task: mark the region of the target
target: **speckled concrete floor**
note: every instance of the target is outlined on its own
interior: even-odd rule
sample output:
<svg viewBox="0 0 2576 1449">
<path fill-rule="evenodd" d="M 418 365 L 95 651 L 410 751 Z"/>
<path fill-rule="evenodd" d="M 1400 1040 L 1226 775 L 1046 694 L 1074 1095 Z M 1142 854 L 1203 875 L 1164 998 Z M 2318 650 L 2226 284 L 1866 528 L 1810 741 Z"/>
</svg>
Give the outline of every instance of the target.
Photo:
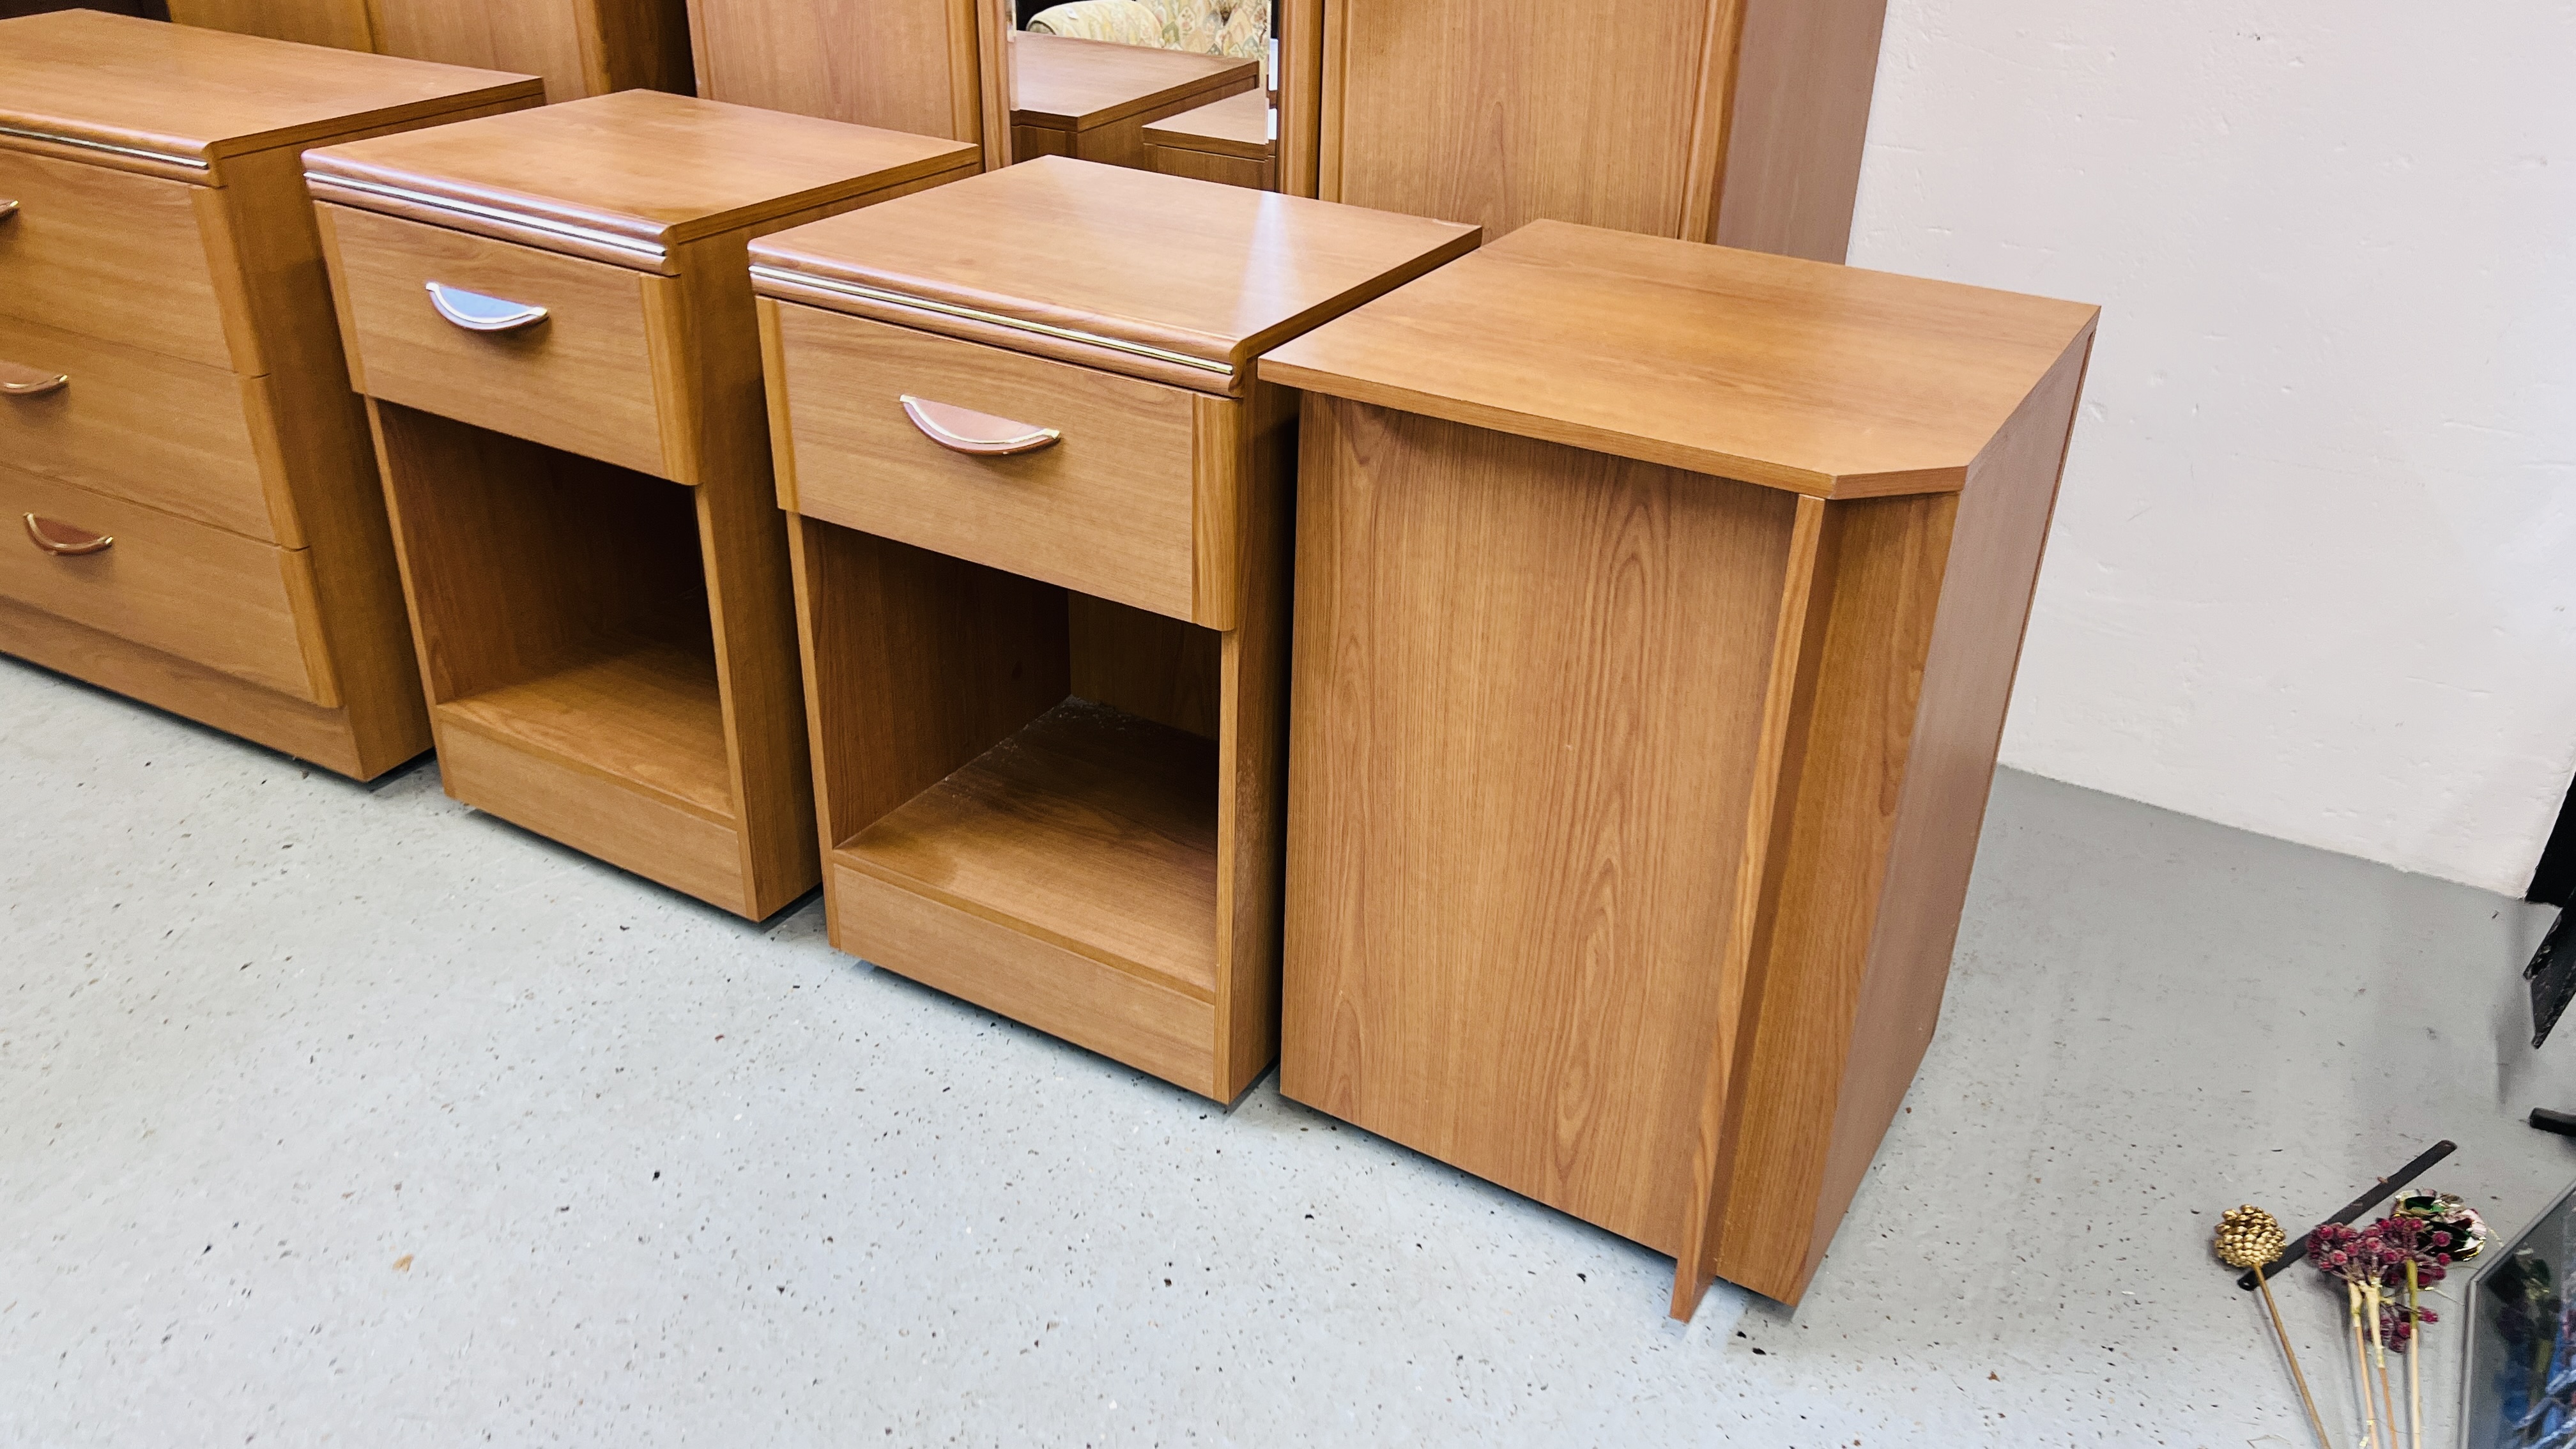
<svg viewBox="0 0 2576 1449">
<path fill-rule="evenodd" d="M 2463 1145 L 2438 1178 L 2516 1225 L 2576 1173 L 2576 1150 L 2517 1124 L 2532 1101 L 2576 1104 L 2575 1043 L 2525 1051 L 2514 972 L 2546 920 L 2524 906 L 2021 776 L 1999 781 L 1940 1038 L 1806 1304 L 1794 1313 L 1721 1289 L 1687 1327 L 1663 1318 L 1669 1262 L 1256 1089 L 1233 1114 L 826 950 L 817 905 L 754 928 L 445 801 L 430 765 L 364 788 L 4 659 L 0 668 L 0 1441 L 11 1445 L 1304 1444 L 2304 1444 L 2307 1438 L 2252 1303 L 2199 1253 L 2216 1210 L 2249 1197 L 2292 1217 L 2322 1212 L 2438 1135 Z M 2301 1282 L 2286 1299 L 2332 1386 L 2333 1304 Z M 2454 1375 L 2444 1338 L 2429 1363 L 2444 1424 Z"/>
</svg>

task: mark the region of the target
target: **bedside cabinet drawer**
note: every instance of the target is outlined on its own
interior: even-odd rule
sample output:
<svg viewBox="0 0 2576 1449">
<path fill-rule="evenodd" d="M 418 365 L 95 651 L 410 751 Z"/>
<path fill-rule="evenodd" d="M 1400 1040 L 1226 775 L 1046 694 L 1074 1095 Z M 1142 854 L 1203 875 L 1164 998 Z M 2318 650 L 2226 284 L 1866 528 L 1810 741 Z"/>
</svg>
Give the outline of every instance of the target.
<svg viewBox="0 0 2576 1449">
<path fill-rule="evenodd" d="M 93 335 L 216 367 L 236 366 L 212 282 L 208 250 L 199 230 L 196 186 L 0 148 L 0 206 L 16 203 L 0 220 L 0 314 Z"/>
<path fill-rule="evenodd" d="M 265 407 L 256 405 L 264 383 L 224 370 L 0 316 L 0 460 L 25 471 L 123 497 L 241 534 L 295 545 L 273 524 L 260 456 L 271 440 L 254 437 L 254 418 L 265 426 Z"/>
<path fill-rule="evenodd" d="M 354 385 L 367 395 L 667 478 L 645 313 L 646 277 L 617 267 L 328 203 L 322 205 Z"/>
<path fill-rule="evenodd" d="M 776 351 L 784 380 L 783 494 L 800 514 L 1174 617 L 1192 620 L 1199 576 L 1194 524 L 1199 493 L 1232 487 L 1232 478 L 1196 476 L 1198 414 L 1239 406 L 1190 391 L 790 303 L 771 303 Z M 1230 531 L 1211 528 L 1211 566 L 1230 576 Z M 1231 451 L 1212 448 L 1211 469 L 1229 469 Z"/>
<path fill-rule="evenodd" d="M 313 587 L 306 554 L 276 547 L 104 494 L 0 466 L 0 596 L 284 694 L 333 708 L 340 702 L 314 621 Z"/>
</svg>

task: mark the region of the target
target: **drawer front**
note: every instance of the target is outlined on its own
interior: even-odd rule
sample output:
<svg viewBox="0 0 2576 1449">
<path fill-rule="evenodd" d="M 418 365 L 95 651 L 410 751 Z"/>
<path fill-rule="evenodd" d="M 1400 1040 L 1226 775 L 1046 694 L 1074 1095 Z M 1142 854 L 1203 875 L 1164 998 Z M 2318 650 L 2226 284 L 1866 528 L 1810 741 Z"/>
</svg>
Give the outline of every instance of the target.
<svg viewBox="0 0 2576 1449">
<path fill-rule="evenodd" d="M 287 550 L 94 491 L 0 466 L 0 596 L 281 693 L 328 706 L 338 703 L 314 622 L 309 561 L 303 551 Z M 29 535 L 28 514 L 114 540 L 101 551 L 71 556 L 49 554 Z"/>
<path fill-rule="evenodd" d="M 796 512 L 1178 618 L 1193 617 L 1194 394 L 1178 389 L 807 307 L 780 303 L 776 311 Z M 961 453 L 936 442 L 911 420 L 899 399 L 907 395 L 1061 432 L 1059 441 L 1032 452 L 1001 456 Z"/>
<path fill-rule="evenodd" d="M 638 470 L 666 476 L 641 273 L 337 205 L 324 205 L 355 384 L 372 396 Z M 474 331 L 442 315 L 428 289 L 430 283 L 546 310 L 542 321 L 507 331 Z"/>
<path fill-rule="evenodd" d="M 216 367 L 234 366 L 194 204 L 201 187 L 0 148 L 0 201 L 18 205 L 0 225 L 0 315 L 91 335 Z"/>
<path fill-rule="evenodd" d="M 62 385 L 43 392 L 0 393 L 0 459 L 27 471 L 133 500 L 244 535 L 278 541 L 263 476 L 262 452 L 273 452 L 272 440 L 254 434 L 266 425 L 258 381 L 220 369 L 0 316 L 0 372 L 47 374 L 67 378 Z"/>
</svg>

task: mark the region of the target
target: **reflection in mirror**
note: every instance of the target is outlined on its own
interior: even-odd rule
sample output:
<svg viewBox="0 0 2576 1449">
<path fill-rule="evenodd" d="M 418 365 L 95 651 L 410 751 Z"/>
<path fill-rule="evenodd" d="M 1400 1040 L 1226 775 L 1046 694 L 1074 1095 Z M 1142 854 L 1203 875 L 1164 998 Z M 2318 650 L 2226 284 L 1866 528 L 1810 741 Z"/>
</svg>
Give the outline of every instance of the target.
<svg viewBox="0 0 2576 1449">
<path fill-rule="evenodd" d="M 1275 98 L 1275 0 L 1013 0 L 1017 31 L 1011 36 L 1012 158 L 1059 155 L 1275 190 L 1277 124 Z"/>
</svg>

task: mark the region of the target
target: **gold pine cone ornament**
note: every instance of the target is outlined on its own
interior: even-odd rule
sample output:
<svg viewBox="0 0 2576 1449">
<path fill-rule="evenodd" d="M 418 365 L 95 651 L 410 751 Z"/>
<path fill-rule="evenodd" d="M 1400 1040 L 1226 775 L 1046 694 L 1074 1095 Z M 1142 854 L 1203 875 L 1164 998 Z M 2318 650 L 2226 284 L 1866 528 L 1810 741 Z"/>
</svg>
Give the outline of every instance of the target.
<svg viewBox="0 0 2576 1449">
<path fill-rule="evenodd" d="M 2278 1259 L 2286 1249 L 2288 1240 L 2277 1220 L 2268 1212 L 2249 1204 L 2223 1212 L 2215 1237 L 2215 1249 L 2218 1257 L 2230 1267 L 2243 1269 L 2266 1265 Z"/>
</svg>

